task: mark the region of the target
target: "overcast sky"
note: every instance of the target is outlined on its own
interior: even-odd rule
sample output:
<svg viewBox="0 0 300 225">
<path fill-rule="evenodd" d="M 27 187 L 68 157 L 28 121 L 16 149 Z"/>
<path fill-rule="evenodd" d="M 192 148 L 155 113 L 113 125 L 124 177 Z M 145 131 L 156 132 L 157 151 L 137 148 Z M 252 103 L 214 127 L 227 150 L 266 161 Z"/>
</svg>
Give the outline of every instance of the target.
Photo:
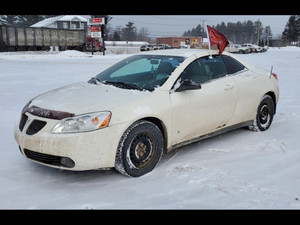
<svg viewBox="0 0 300 225">
<path fill-rule="evenodd" d="M 143 27 L 147 28 L 149 33 L 150 33 L 150 37 L 175 36 L 182 36 L 183 33 L 188 30 L 194 28 L 199 24 L 203 25 L 203 22 L 208 25 L 215 25 L 219 24 L 223 21 L 227 24 L 228 22 L 232 22 L 236 23 L 238 21 L 243 22 L 248 20 L 252 20 L 254 22 L 259 19 L 262 23 L 264 27 L 269 25 L 274 37 L 280 35 L 283 31 L 288 20 L 290 16 L 288 15 L 243 15 L 239 16 L 235 15 L 206 15 L 204 16 L 196 15 L 138 15 L 109 15 L 113 17 L 109 23 L 112 28 L 116 28 L 118 26 L 124 27 L 128 22 L 133 22 L 135 27 L 137 27 L 138 30 Z"/>
</svg>

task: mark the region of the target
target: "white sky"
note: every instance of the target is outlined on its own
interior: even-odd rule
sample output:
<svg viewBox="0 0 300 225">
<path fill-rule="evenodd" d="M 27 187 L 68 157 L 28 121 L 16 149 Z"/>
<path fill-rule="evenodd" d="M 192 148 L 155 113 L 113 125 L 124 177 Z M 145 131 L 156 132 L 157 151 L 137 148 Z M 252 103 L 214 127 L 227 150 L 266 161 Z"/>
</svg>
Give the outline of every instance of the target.
<svg viewBox="0 0 300 225">
<path fill-rule="evenodd" d="M 188 30 L 194 28 L 200 23 L 202 26 L 203 21 L 208 25 L 214 25 L 221 24 L 222 21 L 224 21 L 226 25 L 229 22 L 234 22 L 234 23 L 238 21 L 243 22 L 249 20 L 254 22 L 259 19 L 264 27 L 269 25 L 274 37 L 282 33 L 288 20 L 290 16 L 288 15 L 224 15 L 203 15 L 205 16 L 197 15 L 109 15 L 113 17 L 109 23 L 112 28 L 116 28 L 118 26 L 124 27 L 128 22 L 133 22 L 135 27 L 139 29 L 143 27 L 147 28 L 149 33 L 150 33 L 150 37 L 173 36 L 182 36 L 183 33 Z"/>
</svg>

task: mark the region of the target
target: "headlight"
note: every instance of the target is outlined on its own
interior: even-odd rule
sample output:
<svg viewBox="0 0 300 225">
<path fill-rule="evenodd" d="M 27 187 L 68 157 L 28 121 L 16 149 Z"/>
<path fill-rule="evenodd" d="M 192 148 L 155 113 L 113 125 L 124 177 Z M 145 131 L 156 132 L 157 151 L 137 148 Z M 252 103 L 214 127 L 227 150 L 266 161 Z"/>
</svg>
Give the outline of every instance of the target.
<svg viewBox="0 0 300 225">
<path fill-rule="evenodd" d="M 104 112 L 98 112 L 80 115 L 63 119 L 53 128 L 51 132 L 54 133 L 70 133 L 83 132 L 90 131 L 106 127 L 109 125 L 110 120 L 111 116 L 111 112 L 106 111 Z"/>
</svg>

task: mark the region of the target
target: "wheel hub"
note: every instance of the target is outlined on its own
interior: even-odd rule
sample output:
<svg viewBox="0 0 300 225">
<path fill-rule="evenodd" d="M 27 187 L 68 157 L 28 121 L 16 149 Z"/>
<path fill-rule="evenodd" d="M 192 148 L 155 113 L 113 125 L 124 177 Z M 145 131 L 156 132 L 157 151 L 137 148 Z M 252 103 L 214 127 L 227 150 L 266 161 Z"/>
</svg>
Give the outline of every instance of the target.
<svg viewBox="0 0 300 225">
<path fill-rule="evenodd" d="M 143 135 L 139 135 L 135 137 L 135 138 L 132 142 L 130 149 L 130 160 L 133 165 L 138 168 L 144 167 L 151 160 L 153 152 L 153 145 L 150 137 L 144 134 Z"/>
<path fill-rule="evenodd" d="M 142 142 L 139 142 L 136 146 L 135 152 L 138 159 L 139 158 L 140 158 L 144 156 L 147 150 L 147 146 Z"/>
<path fill-rule="evenodd" d="M 269 110 L 267 105 L 264 105 L 261 109 L 259 118 L 261 123 L 262 124 L 266 124 L 268 121 L 270 117 L 269 112 Z"/>
</svg>

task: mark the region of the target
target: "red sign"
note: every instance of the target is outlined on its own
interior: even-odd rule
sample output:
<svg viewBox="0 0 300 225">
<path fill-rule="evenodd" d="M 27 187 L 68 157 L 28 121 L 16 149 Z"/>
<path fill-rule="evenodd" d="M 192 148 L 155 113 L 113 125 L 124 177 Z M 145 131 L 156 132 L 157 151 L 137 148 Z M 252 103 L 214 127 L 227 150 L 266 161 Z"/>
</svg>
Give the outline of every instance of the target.
<svg viewBox="0 0 300 225">
<path fill-rule="evenodd" d="M 105 22 L 105 18 L 92 18 L 88 20 L 88 25 L 103 25 Z"/>
<path fill-rule="evenodd" d="M 90 28 L 91 32 L 101 32 L 101 26 L 91 26 Z"/>
<path fill-rule="evenodd" d="M 97 38 L 101 37 L 101 26 L 91 26 L 90 29 L 91 33 L 91 37 L 93 38 Z"/>
<path fill-rule="evenodd" d="M 98 23 L 102 24 L 103 22 L 103 18 L 92 18 L 92 23 Z"/>
</svg>

